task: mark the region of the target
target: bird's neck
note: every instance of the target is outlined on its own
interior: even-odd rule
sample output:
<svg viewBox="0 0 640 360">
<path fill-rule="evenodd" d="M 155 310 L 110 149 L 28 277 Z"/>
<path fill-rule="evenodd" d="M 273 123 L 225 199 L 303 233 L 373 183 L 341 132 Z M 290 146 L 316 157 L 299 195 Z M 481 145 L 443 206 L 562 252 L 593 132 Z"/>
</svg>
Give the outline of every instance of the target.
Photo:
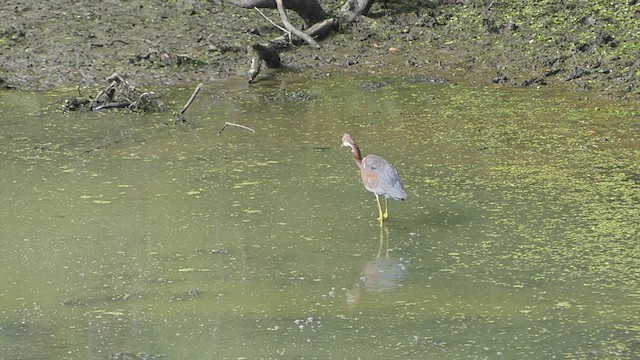
<svg viewBox="0 0 640 360">
<path fill-rule="evenodd" d="M 362 159 L 361 152 L 358 146 L 354 144 L 352 147 L 352 153 L 354 160 L 356 164 L 359 168 L 362 167 Z"/>
</svg>

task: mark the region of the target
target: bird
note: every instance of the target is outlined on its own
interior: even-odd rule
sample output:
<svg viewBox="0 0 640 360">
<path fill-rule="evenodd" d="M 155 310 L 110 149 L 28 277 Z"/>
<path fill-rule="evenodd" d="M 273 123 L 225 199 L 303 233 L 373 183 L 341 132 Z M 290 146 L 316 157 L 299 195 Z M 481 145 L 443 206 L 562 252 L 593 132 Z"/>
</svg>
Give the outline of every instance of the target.
<svg viewBox="0 0 640 360">
<path fill-rule="evenodd" d="M 370 154 L 363 159 L 358 145 L 349 134 L 345 134 L 342 138 L 343 146 L 351 148 L 352 154 L 355 162 L 360 170 L 362 181 L 366 190 L 374 193 L 378 205 L 379 215 L 378 219 L 381 227 L 389 215 L 388 208 L 388 198 L 404 201 L 407 197 L 402 181 L 395 167 L 378 155 Z M 383 213 L 380 201 L 380 196 L 385 196 L 385 207 Z"/>
</svg>

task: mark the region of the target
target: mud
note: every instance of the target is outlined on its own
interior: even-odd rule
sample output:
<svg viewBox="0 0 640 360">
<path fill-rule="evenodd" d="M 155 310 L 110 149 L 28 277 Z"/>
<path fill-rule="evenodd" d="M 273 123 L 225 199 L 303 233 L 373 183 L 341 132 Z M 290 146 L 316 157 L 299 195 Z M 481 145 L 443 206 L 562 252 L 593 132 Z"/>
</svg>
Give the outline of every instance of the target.
<svg viewBox="0 0 640 360">
<path fill-rule="evenodd" d="M 640 75 L 640 5 L 634 0 L 610 6 L 603 2 L 566 2 L 544 1 L 533 4 L 516 0 L 487 2 L 444 0 L 375 3 L 370 16 L 322 41 L 320 50 L 298 46 L 282 54 L 284 70 L 263 70 L 256 81 L 277 71 L 309 71 L 317 76 L 343 71 L 384 76 L 448 80 L 458 83 L 523 87 L 547 86 L 636 101 L 640 98 L 638 79 Z M 0 41 L 0 87 L 25 90 L 45 90 L 62 87 L 104 86 L 108 77 L 116 71 L 136 85 L 152 88 L 202 82 L 215 84 L 216 79 L 231 76 L 245 77 L 250 65 L 246 46 L 282 35 L 257 12 L 214 2 L 190 0 L 173 2 L 146 0 L 131 2 L 109 1 L 69 1 L 43 2 L 30 0 L 10 1 L 1 4 Z M 329 0 L 322 3 L 329 14 L 337 13 L 341 5 L 339 1 Z M 275 22 L 279 18 L 275 11 L 263 10 Z"/>
</svg>

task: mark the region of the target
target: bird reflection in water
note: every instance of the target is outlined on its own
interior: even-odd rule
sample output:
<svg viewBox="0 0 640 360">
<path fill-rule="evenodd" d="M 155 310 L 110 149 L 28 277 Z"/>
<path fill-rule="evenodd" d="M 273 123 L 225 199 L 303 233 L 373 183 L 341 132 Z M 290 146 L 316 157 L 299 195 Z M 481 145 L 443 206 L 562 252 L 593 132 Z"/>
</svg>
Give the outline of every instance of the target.
<svg viewBox="0 0 640 360">
<path fill-rule="evenodd" d="M 373 259 L 367 262 L 360 274 L 357 282 L 353 288 L 347 291 L 347 305 L 351 308 L 355 307 L 359 302 L 362 295 L 365 290 L 371 293 L 388 293 L 393 291 L 399 287 L 402 281 L 406 276 L 407 270 L 405 264 L 399 260 L 391 257 L 388 242 L 389 232 L 386 227 L 380 227 L 380 242 L 377 256 Z"/>
</svg>

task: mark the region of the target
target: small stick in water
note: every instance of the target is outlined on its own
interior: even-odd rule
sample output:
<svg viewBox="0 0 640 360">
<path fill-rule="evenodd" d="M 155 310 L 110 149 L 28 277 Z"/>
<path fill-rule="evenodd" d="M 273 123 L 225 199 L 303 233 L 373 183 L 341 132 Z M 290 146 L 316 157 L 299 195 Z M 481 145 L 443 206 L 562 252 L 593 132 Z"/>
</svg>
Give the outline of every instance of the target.
<svg viewBox="0 0 640 360">
<path fill-rule="evenodd" d="M 203 87 L 203 83 L 200 83 L 196 88 L 192 94 L 190 98 L 182 109 L 178 114 L 175 123 L 180 122 L 185 122 L 184 115 L 185 112 L 195 99 L 195 98 Z"/>
<path fill-rule="evenodd" d="M 227 126 L 232 126 L 242 128 L 250 131 L 254 133 L 255 135 L 255 130 L 249 127 L 242 125 L 234 123 L 229 122 L 225 122 L 225 124 L 221 129 L 219 132 L 219 136 L 222 133 Z"/>
</svg>

